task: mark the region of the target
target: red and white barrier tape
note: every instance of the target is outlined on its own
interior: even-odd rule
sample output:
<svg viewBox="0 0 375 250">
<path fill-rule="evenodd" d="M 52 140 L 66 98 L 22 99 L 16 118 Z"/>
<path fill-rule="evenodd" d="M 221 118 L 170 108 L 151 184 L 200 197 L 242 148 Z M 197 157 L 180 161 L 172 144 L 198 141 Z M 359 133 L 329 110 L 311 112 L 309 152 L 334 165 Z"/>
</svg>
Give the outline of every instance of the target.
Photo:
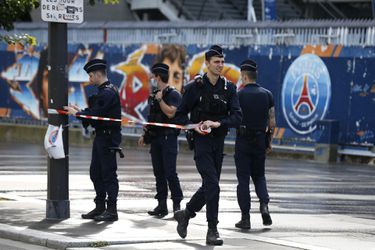
<svg viewBox="0 0 375 250">
<path fill-rule="evenodd" d="M 183 126 L 184 125 L 171 124 L 152 122 L 147 122 L 139 120 L 135 120 L 129 119 L 128 123 L 131 123 L 143 125 L 148 125 L 155 126 L 172 128 L 188 130 L 188 129 L 192 129 L 196 128 L 200 124 L 190 124 Z M 83 115 L 74 115 L 77 117 L 88 119 L 97 120 L 108 121 L 121 122 L 126 120 L 104 117 L 93 116 Z M 64 110 L 54 109 L 48 109 L 48 114 L 53 114 L 68 115 L 68 112 Z"/>
</svg>

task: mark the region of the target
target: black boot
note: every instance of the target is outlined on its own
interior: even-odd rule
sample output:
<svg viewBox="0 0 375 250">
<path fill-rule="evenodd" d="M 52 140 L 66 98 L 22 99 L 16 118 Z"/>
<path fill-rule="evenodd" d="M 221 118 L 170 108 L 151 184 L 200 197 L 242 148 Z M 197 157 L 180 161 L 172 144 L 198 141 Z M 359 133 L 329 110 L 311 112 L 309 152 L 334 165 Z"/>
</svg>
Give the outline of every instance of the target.
<svg viewBox="0 0 375 250">
<path fill-rule="evenodd" d="M 247 230 L 251 228 L 250 217 L 250 215 L 248 214 L 242 214 L 241 220 L 237 223 L 236 222 L 235 227 L 242 229 L 247 229 Z"/>
<path fill-rule="evenodd" d="M 148 212 L 149 215 L 154 216 L 161 218 L 167 215 L 168 213 L 167 204 L 166 200 L 158 200 L 158 204 L 153 210 L 149 211 Z"/>
<path fill-rule="evenodd" d="M 86 214 L 82 214 L 81 217 L 84 219 L 94 219 L 95 216 L 102 214 L 105 210 L 105 201 L 103 200 L 94 200 L 96 206 L 93 210 Z"/>
<path fill-rule="evenodd" d="M 208 229 L 206 239 L 206 244 L 209 245 L 221 245 L 223 244 L 223 240 L 221 239 L 217 229 L 217 222 L 209 222 L 208 225 Z"/>
<path fill-rule="evenodd" d="M 180 201 L 173 201 L 173 212 L 175 212 L 179 210 L 181 210 L 180 205 Z"/>
<path fill-rule="evenodd" d="M 187 234 L 187 229 L 189 222 L 190 218 L 192 217 L 190 212 L 186 209 L 184 210 L 179 210 L 174 213 L 174 218 L 177 222 L 178 223 L 177 227 L 177 231 L 179 235 L 181 238 L 185 238 Z"/>
<path fill-rule="evenodd" d="M 263 225 L 268 226 L 272 225 L 272 221 L 269 213 L 268 206 L 266 203 L 260 203 L 260 212 L 262 216 L 263 221 Z"/>
<path fill-rule="evenodd" d="M 118 219 L 117 208 L 116 201 L 107 201 L 107 208 L 103 213 L 99 215 L 94 217 L 94 220 L 97 221 L 117 221 Z"/>
</svg>

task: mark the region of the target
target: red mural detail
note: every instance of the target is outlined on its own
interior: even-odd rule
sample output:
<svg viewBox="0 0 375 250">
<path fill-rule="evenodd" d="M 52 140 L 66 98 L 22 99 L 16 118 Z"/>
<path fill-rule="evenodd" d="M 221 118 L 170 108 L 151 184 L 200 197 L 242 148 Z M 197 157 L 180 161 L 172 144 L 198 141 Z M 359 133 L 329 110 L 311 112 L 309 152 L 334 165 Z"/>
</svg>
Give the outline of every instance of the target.
<svg viewBox="0 0 375 250">
<path fill-rule="evenodd" d="M 147 104 L 147 100 L 150 92 L 149 79 L 149 69 L 140 63 L 148 47 L 144 46 L 129 55 L 126 61 L 112 67 L 112 69 L 125 76 L 119 89 L 120 98 L 122 109 L 124 112 L 139 119 L 143 119 L 141 112 Z"/>
<path fill-rule="evenodd" d="M 310 109 L 310 113 L 311 112 L 314 110 L 314 106 L 312 102 L 310 97 L 308 87 L 307 85 L 308 83 L 306 74 L 304 77 L 303 86 L 300 96 L 297 102 L 294 107 L 296 111 L 298 110 L 300 106 L 304 103 L 308 105 Z"/>
</svg>

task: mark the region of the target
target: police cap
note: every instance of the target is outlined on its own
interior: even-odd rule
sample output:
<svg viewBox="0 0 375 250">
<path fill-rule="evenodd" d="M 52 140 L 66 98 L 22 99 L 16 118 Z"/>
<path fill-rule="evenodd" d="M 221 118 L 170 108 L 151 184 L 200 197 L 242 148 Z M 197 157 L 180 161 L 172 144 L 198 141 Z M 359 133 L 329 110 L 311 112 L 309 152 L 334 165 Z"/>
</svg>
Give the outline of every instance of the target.
<svg viewBox="0 0 375 250">
<path fill-rule="evenodd" d="M 163 63 L 157 63 L 152 66 L 151 71 L 154 74 L 159 73 L 164 74 L 168 74 L 169 72 L 169 66 Z"/>
<path fill-rule="evenodd" d="M 257 66 L 256 62 L 250 59 L 248 59 L 244 61 L 240 64 L 240 67 L 241 71 L 249 71 L 256 72 L 257 70 Z"/>
<path fill-rule="evenodd" d="M 84 66 L 84 70 L 88 73 L 95 71 L 101 70 L 105 70 L 107 66 L 107 64 L 105 60 L 99 59 L 94 59 L 90 61 Z"/>
<path fill-rule="evenodd" d="M 222 48 L 221 47 L 217 45 L 212 45 L 214 46 L 211 46 L 209 50 L 205 53 L 205 57 L 207 61 L 208 58 L 214 57 L 212 56 L 220 57 L 220 58 L 224 57 Z"/>
</svg>

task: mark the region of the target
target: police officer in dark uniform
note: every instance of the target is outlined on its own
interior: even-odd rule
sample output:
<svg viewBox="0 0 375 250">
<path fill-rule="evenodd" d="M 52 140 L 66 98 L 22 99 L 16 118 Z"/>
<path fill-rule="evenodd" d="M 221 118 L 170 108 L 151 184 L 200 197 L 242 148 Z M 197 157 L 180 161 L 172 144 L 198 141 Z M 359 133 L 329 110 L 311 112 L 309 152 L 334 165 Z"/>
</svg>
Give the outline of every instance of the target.
<svg viewBox="0 0 375 250">
<path fill-rule="evenodd" d="M 90 178 L 93 182 L 96 193 L 95 202 L 97 207 L 87 214 L 82 214 L 82 219 L 93 219 L 97 221 L 114 221 L 118 220 L 117 207 L 117 199 L 119 187 L 117 176 L 117 167 L 116 152 L 120 150 L 119 146 L 121 142 L 121 122 L 101 121 L 84 119 L 81 121 L 85 124 L 88 123 L 95 128 L 95 138 L 93 143 L 92 156 L 90 168 Z M 84 70 L 88 73 L 90 82 L 98 87 L 98 93 L 89 99 L 89 107 L 81 111 L 78 107 L 72 105 L 64 107 L 71 115 L 84 115 L 105 117 L 121 119 L 121 109 L 120 100 L 117 88 L 108 81 L 106 71 L 106 60 L 96 59 L 90 61 L 84 66 Z"/>
<path fill-rule="evenodd" d="M 237 191 L 237 197 L 242 215 L 241 219 L 235 226 L 242 229 L 251 229 L 250 216 L 250 210 L 251 200 L 249 186 L 249 179 L 251 178 L 254 184 L 256 193 L 260 202 L 260 211 L 264 225 L 271 225 L 272 221 L 268 209 L 269 197 L 266 184 L 265 171 L 265 163 L 266 151 L 271 149 L 271 143 L 275 122 L 274 99 L 271 92 L 256 83 L 257 77 L 257 64 L 252 60 L 245 60 L 241 65 L 241 76 L 244 87 L 238 93 L 240 105 L 243 112 L 243 117 L 241 125 L 237 130 L 237 136 L 235 144 L 235 155 L 236 173 L 238 182 Z"/>
<path fill-rule="evenodd" d="M 206 214 L 208 225 L 206 240 L 207 245 L 222 245 L 223 241 L 220 237 L 217 229 L 218 217 L 219 193 L 220 193 L 219 182 L 223 158 L 224 140 L 229 127 L 239 127 L 242 116 L 237 95 L 236 86 L 228 81 L 220 75 L 224 66 L 224 55 L 220 46 L 214 45 L 205 54 L 205 61 L 207 68 L 207 73 L 187 85 L 184 92 L 181 104 L 178 109 L 176 116 L 179 123 L 184 124 L 200 123 L 200 126 L 194 130 L 193 138 L 194 142 L 194 158 L 197 169 L 202 179 L 202 185 L 196 192 L 187 204 L 185 209 L 175 212 L 174 216 L 178 223 L 177 228 L 177 232 L 182 238 L 186 238 L 189 219 L 195 217 L 196 213 L 201 210 L 204 205 L 206 205 Z M 212 129 L 210 133 L 205 133 L 205 131 Z M 190 118 L 187 117 L 190 112 Z"/>
<path fill-rule="evenodd" d="M 180 185 L 179 179 L 176 171 L 177 147 L 177 137 L 179 133 L 179 129 L 164 127 L 146 126 L 144 135 L 141 136 L 138 142 L 138 145 L 151 144 L 150 150 L 154 175 L 156 180 L 156 193 L 155 197 L 158 201 L 158 205 L 152 210 L 147 212 L 150 215 L 162 218 L 168 214 L 167 204 L 168 190 L 168 185 L 171 192 L 171 198 L 173 201 L 173 211 L 180 210 L 180 203 L 183 198 L 183 194 Z M 169 74 L 169 66 L 163 63 L 156 63 L 151 69 L 153 76 L 157 84 L 157 88 L 149 98 L 150 112 L 148 118 L 148 122 L 169 123 L 174 123 L 174 119 L 175 113 L 181 101 L 181 96 L 177 90 L 168 84 Z"/>
</svg>

